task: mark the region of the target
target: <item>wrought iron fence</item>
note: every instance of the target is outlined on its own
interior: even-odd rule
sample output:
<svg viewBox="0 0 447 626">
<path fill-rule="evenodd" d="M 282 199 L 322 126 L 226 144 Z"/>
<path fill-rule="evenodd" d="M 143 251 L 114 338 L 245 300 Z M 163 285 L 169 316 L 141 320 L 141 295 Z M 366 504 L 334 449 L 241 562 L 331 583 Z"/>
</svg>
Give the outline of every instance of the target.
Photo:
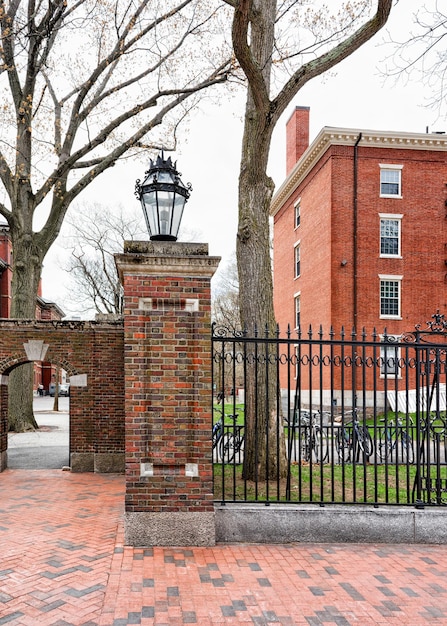
<svg viewBox="0 0 447 626">
<path fill-rule="evenodd" d="M 447 358 L 447 320 L 438 311 L 424 329 L 418 325 L 414 331 L 399 335 L 342 333 L 337 337 L 332 330 L 326 337 L 321 328 L 317 333 L 285 332 L 236 332 L 214 325 L 212 333 L 214 496 L 218 502 L 319 503 L 426 506 L 447 504 L 447 417 L 446 408 Z"/>
</svg>

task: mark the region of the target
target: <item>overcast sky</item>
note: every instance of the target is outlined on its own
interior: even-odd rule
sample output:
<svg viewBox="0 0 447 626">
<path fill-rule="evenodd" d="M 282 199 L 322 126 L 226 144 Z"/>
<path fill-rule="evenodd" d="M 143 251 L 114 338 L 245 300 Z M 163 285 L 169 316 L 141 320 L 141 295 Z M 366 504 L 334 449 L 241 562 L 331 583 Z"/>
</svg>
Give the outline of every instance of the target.
<svg viewBox="0 0 447 626">
<path fill-rule="evenodd" d="M 414 81 L 396 83 L 394 79 L 385 79 L 379 70 L 385 68 L 385 59 L 390 50 L 382 45 L 384 35 L 380 35 L 338 66 L 331 75 L 314 80 L 302 89 L 277 126 L 271 152 L 269 172 L 278 189 L 285 176 L 285 124 L 295 106 L 310 106 L 310 141 L 325 126 L 348 128 L 425 133 L 428 126 L 430 132 L 447 130 L 447 122 L 439 119 L 436 111 L 426 108 L 430 93 L 425 93 L 420 84 Z M 242 95 L 218 106 L 208 106 L 205 112 L 198 113 L 192 120 L 187 134 L 174 157 L 184 182 L 191 182 L 194 189 L 186 206 L 183 223 L 188 230 L 196 233 L 195 240 L 208 243 L 210 254 L 223 257 L 223 265 L 234 251 L 237 226 L 237 187 L 243 122 L 244 96 Z M 133 194 L 136 178 L 142 178 L 149 163 L 143 162 L 138 166 L 131 162 L 117 166 L 102 175 L 81 197 L 84 202 L 97 201 L 113 210 L 119 203 L 134 210 L 137 200 Z M 58 259 L 63 255 L 63 250 L 57 242 L 47 257 L 43 275 L 43 294 L 47 299 L 60 302 L 60 287 L 66 280 L 64 274 L 57 270 Z M 417 0 L 401 0 L 395 9 L 387 30 L 396 38 L 410 28 L 412 12 L 422 4 Z"/>
</svg>

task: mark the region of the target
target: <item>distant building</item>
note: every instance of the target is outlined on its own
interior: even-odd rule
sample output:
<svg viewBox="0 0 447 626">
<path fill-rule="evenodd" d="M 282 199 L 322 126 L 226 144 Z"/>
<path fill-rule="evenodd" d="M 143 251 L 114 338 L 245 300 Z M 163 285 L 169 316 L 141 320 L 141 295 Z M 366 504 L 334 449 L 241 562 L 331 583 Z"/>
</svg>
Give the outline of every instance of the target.
<svg viewBox="0 0 447 626">
<path fill-rule="evenodd" d="M 305 339 L 311 326 L 316 340 L 321 326 L 326 340 L 332 328 L 334 338 L 338 339 L 343 328 L 348 339 L 355 328 L 359 338 L 364 327 L 369 340 L 375 328 L 375 340 L 384 343 L 373 355 L 380 365 L 379 393 L 386 393 L 385 379 L 397 382 L 402 376 L 399 366 L 401 351 L 399 347 L 402 333 L 414 330 L 416 323 L 424 325 L 437 311 L 447 314 L 447 137 L 442 134 L 422 134 L 324 127 L 309 145 L 309 107 L 297 107 L 287 123 L 287 176 L 275 195 L 271 207 L 274 224 L 273 248 L 274 300 L 276 319 L 283 334 L 289 326 L 293 333 L 299 329 Z M 342 389 L 351 384 L 351 392 L 344 396 L 346 402 L 355 402 L 361 380 L 342 381 L 337 370 L 332 381 L 323 367 L 321 372 L 324 404 L 340 402 Z M 373 401 L 373 380 L 370 372 L 365 381 L 365 404 Z M 310 381 L 300 380 L 303 390 L 313 388 Z M 316 387 L 320 373 L 315 365 L 313 383 Z M 382 342 L 385 327 L 389 342 Z M 308 390 L 300 397 L 311 399 Z M 407 380 L 409 387 L 414 388 L 415 381 Z M 281 387 L 287 386 L 285 376 Z"/>
<path fill-rule="evenodd" d="M 425 323 L 438 309 L 447 312 L 447 137 L 442 134 L 421 134 L 324 127 L 309 146 L 309 107 L 296 107 L 287 124 L 287 177 L 273 198 L 271 212 L 274 222 L 273 256 L 274 260 L 274 296 L 276 317 L 281 329 L 300 327 L 305 333 L 311 324 L 339 332 L 342 325 L 349 333 L 352 328 L 382 331 L 385 326 L 388 332 L 397 335 L 404 331 L 413 330 L 416 323 Z"/>
<path fill-rule="evenodd" d="M 11 302 L 12 260 L 12 245 L 9 230 L 9 226 L 2 224 L 0 226 L 0 317 L 6 319 L 10 318 Z M 40 283 L 36 307 L 36 319 L 41 320 L 61 320 L 65 315 L 64 311 L 55 303 L 45 300 L 42 296 L 42 288 Z M 49 384 L 55 380 L 56 368 L 49 363 L 41 362 L 34 365 L 34 388 L 37 389 L 38 385 L 42 384 L 45 390 L 49 390 Z"/>
</svg>

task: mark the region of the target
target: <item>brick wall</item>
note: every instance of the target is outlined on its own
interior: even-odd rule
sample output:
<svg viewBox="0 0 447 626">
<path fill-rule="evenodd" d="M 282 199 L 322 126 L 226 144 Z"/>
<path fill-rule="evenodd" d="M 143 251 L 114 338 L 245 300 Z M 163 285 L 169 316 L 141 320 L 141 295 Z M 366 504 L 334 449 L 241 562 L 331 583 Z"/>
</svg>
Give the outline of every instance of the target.
<svg viewBox="0 0 447 626">
<path fill-rule="evenodd" d="M 300 293 L 301 309 L 301 331 L 306 334 L 311 324 L 315 333 L 321 325 L 327 338 L 331 327 L 339 337 L 342 327 L 349 335 L 354 326 L 360 333 L 364 327 L 368 333 L 377 332 L 399 335 L 430 319 L 435 312 L 447 313 L 447 144 L 444 137 L 410 135 L 400 138 L 397 134 L 363 133 L 338 129 L 323 129 L 302 159 L 292 171 L 278 192 L 282 205 L 274 197 L 274 297 L 276 318 L 282 332 L 286 331 L 288 325 L 295 327 L 294 297 Z M 380 214 L 401 216 L 401 258 L 380 257 Z M 380 315 L 380 275 L 401 277 L 401 314 L 399 320 Z M 401 165 L 402 197 L 380 197 L 380 165 Z M 288 124 L 288 142 L 293 140 L 302 112 L 294 113 Z M 301 273 L 299 278 L 294 277 L 294 248 L 299 241 Z M 299 138 L 295 150 L 287 144 L 287 159 L 302 152 Z M 300 226 L 294 228 L 295 204 L 300 199 Z M 355 143 L 357 139 L 357 196 L 355 200 Z"/>
<path fill-rule="evenodd" d="M 135 241 L 136 253 L 117 256 L 117 266 L 124 286 L 125 302 L 125 322 L 126 492 L 126 512 L 213 512 L 213 496 L 210 429 L 211 413 L 210 319 L 211 315 L 210 280 L 219 261 L 204 255 L 204 247 L 200 244 L 143 243 L 144 257 Z"/>
<path fill-rule="evenodd" d="M 42 346 L 48 346 L 45 352 L 45 360 L 66 370 L 70 383 L 70 460 L 73 471 L 124 471 L 124 397 L 123 322 L 68 322 L 18 321 L 0 321 L 0 373 L 2 380 L 0 402 L 0 453 L 6 451 L 7 377 L 14 367 L 29 361 L 25 347 L 32 342 L 41 342 Z"/>
<path fill-rule="evenodd" d="M 337 331 L 343 326 L 350 329 L 354 323 L 353 284 L 357 279 L 357 328 L 378 328 L 380 333 L 385 325 L 391 333 L 410 330 L 418 323 L 424 323 L 438 309 L 445 313 L 447 306 L 447 274 L 445 261 L 447 257 L 446 176 L 447 153 L 404 149 L 359 147 L 358 174 L 358 189 L 357 272 L 354 267 L 353 146 L 332 146 L 276 214 L 274 225 L 274 283 L 276 316 L 281 328 L 293 322 L 293 296 L 301 291 L 301 318 L 303 327 L 322 323 L 326 329 L 332 324 Z M 381 319 L 379 307 L 379 274 L 402 276 L 401 320 Z M 379 253 L 380 241 L 380 214 L 402 214 L 402 258 L 381 258 Z M 402 164 L 402 198 L 380 198 L 380 163 Z M 301 247 L 301 278 L 293 279 L 294 245 L 299 240 Z M 301 197 L 301 226 L 293 229 L 294 202 Z"/>
</svg>

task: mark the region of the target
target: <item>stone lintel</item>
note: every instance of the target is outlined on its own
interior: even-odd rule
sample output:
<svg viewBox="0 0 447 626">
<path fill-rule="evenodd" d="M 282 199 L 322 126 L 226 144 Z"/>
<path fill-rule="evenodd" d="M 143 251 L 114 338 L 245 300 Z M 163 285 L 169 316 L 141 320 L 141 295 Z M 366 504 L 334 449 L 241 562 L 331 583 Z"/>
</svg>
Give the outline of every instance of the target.
<svg viewBox="0 0 447 626">
<path fill-rule="evenodd" d="M 87 387 L 87 374 L 78 374 L 76 375 L 71 375 L 69 381 L 71 386 L 74 387 Z"/>
<path fill-rule="evenodd" d="M 49 346 L 41 340 L 28 340 L 23 346 L 28 359 L 31 361 L 44 361 Z"/>
</svg>

